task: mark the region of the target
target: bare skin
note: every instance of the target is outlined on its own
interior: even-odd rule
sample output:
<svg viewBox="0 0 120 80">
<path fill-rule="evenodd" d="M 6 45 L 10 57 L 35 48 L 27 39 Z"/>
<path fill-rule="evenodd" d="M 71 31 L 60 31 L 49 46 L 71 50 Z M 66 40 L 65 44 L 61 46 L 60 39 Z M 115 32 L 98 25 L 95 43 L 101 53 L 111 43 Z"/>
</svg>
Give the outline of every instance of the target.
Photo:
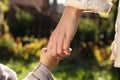
<svg viewBox="0 0 120 80">
<path fill-rule="evenodd" d="M 78 9 L 71 7 L 68 6 L 63 13 L 63 14 L 56 28 L 53 32 L 48 43 L 47 48 L 43 48 L 42 51 L 42 55 L 41 53 L 40 59 L 41 63 L 45 65 L 50 71 L 56 67 L 58 65 L 59 61 L 60 60 L 61 60 L 66 57 L 68 57 L 71 53 L 72 49 L 71 51 L 70 44 L 76 32 L 78 23 L 79 22 L 79 18 L 83 11 L 83 10 Z"/>
<path fill-rule="evenodd" d="M 45 47 L 44 49 L 43 47 L 42 52 L 40 56 L 40 62 L 46 66 L 51 72 L 53 68 L 54 69 L 57 65 L 59 63 L 59 59 L 57 59 L 54 57 L 50 55 L 51 51 L 50 49 L 49 51 L 49 53 Z"/>
<path fill-rule="evenodd" d="M 56 58 L 52 56 L 51 55 L 52 50 L 47 51 L 47 48 L 43 48 L 42 51 L 41 55 L 40 56 L 40 62 L 43 64 L 51 71 L 59 64 L 59 59 Z M 71 53 L 71 48 L 70 51 Z M 67 55 L 66 57 L 68 57 Z"/>
<path fill-rule="evenodd" d="M 68 5 L 64 11 L 62 16 L 56 28 L 53 32 L 51 36 L 50 35 L 50 39 L 47 46 L 48 51 L 51 50 L 51 55 L 56 58 L 60 60 L 69 55 L 70 53 L 70 49 L 69 51 L 70 45 L 70 44 L 76 32 L 78 23 L 79 22 L 79 18 L 83 11 L 84 10 L 76 9 L 78 8 L 69 7 Z"/>
</svg>

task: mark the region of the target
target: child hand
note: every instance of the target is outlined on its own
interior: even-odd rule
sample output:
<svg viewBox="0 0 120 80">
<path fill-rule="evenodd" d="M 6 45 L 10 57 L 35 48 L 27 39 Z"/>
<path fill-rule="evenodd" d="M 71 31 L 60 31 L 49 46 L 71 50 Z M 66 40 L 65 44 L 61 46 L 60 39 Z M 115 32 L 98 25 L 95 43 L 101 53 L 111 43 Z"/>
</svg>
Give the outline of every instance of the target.
<svg viewBox="0 0 120 80">
<path fill-rule="evenodd" d="M 58 64 L 59 62 L 59 60 L 52 56 L 51 55 L 51 50 L 47 51 L 47 48 L 43 48 L 42 51 L 42 52 L 40 56 L 40 62 L 44 65 L 50 70 L 54 69 Z"/>
<path fill-rule="evenodd" d="M 48 52 L 47 48 L 44 48 L 43 47 L 42 52 L 40 56 L 40 62 L 44 65 L 50 70 L 54 69 L 59 63 L 59 60 L 61 60 L 57 58 L 52 56 L 52 54 L 51 56 L 52 50 L 49 50 Z M 61 57 L 64 58 L 69 56 L 64 55 L 66 56 Z M 64 54 L 68 54 L 64 51 L 63 50 Z M 70 50 L 72 51 L 71 47 Z M 70 54 L 69 53 L 69 55 L 70 55 Z"/>
</svg>

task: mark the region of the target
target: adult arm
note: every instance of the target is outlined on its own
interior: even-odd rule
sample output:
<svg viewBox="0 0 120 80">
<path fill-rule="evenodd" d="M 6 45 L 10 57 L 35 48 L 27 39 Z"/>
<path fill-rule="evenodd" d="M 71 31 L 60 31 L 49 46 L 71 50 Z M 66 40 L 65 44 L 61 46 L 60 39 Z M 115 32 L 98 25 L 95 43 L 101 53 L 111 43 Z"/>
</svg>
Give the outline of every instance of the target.
<svg viewBox="0 0 120 80">
<path fill-rule="evenodd" d="M 53 32 L 48 43 L 47 47 L 48 49 L 52 49 L 53 53 L 52 51 L 52 56 L 57 57 L 55 58 L 61 59 L 68 55 L 69 55 L 69 50 L 70 44 L 76 32 L 77 27 L 79 20 L 80 15 L 82 14 L 83 10 L 85 11 L 89 11 L 99 13 L 109 13 L 110 10 L 112 6 L 112 0 L 65 0 L 66 9 L 65 10 L 63 13 L 63 14 L 56 28 Z M 63 51 L 67 52 L 67 54 L 63 54 Z"/>
<path fill-rule="evenodd" d="M 69 55 L 70 53 L 70 49 L 69 51 L 70 44 L 76 32 L 78 23 L 79 22 L 79 18 L 82 13 L 83 10 L 79 10 L 79 9 L 73 7 L 67 6 L 63 13 L 61 18 L 56 28 L 53 32 L 48 43 L 47 47 L 48 51 L 50 48 L 52 51 L 52 56 L 56 57 L 56 58 L 60 59 L 64 58 L 64 57 Z M 66 53 L 65 55 L 63 52 L 64 50 Z"/>
</svg>

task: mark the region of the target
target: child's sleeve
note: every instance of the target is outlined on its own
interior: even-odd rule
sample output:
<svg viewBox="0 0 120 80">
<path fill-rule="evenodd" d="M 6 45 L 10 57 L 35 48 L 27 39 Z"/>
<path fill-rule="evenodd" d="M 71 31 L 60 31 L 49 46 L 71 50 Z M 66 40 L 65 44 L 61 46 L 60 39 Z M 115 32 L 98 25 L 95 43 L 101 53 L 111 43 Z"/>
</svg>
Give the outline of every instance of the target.
<svg viewBox="0 0 120 80">
<path fill-rule="evenodd" d="M 22 80 L 54 80 L 54 79 L 51 73 L 47 67 L 42 64 L 39 64 L 37 68 L 32 72 L 27 75 L 25 79 Z"/>
<path fill-rule="evenodd" d="M 112 1 L 110 0 L 65 0 L 65 6 L 69 6 L 74 7 L 80 9 L 84 9 L 82 10 L 89 11 L 99 13 L 109 13 L 109 12 L 111 9 L 112 5 Z"/>
</svg>

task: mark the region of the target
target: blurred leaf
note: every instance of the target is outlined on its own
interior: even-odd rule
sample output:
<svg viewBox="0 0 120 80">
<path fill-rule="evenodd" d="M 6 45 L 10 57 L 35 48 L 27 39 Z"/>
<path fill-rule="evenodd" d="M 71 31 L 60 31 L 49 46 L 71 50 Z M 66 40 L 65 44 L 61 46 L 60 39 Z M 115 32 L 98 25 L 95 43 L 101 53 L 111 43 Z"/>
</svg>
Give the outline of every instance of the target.
<svg viewBox="0 0 120 80">
<path fill-rule="evenodd" d="M 96 45 L 94 48 L 94 55 L 96 59 L 98 62 L 99 63 L 103 61 L 103 57 L 101 56 L 101 52 L 98 46 Z"/>
<path fill-rule="evenodd" d="M 4 11 L 8 11 L 9 9 L 9 8 L 6 4 L 1 1 L 0 2 L 0 8 Z"/>
<path fill-rule="evenodd" d="M 99 15 L 101 16 L 99 17 L 104 18 L 109 18 L 109 14 L 105 14 L 103 13 Z"/>
</svg>

